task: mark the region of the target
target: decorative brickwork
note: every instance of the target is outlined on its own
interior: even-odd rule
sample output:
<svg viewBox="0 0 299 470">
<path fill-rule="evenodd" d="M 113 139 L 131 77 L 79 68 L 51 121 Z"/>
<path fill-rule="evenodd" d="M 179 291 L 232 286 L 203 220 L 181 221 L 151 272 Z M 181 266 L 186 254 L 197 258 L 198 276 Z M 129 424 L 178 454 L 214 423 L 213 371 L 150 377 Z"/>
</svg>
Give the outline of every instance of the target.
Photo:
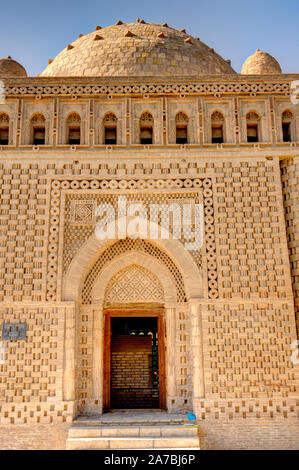
<svg viewBox="0 0 299 470">
<path fill-rule="evenodd" d="M 102 413 L 106 398 L 103 358 L 107 357 L 108 309 L 135 316 L 156 309 L 163 320 L 159 325 L 165 357 L 165 401 L 169 414 L 193 411 L 199 419 L 199 433 L 203 448 L 279 448 L 299 447 L 294 435 L 298 418 L 298 366 L 294 349 L 299 329 L 299 224 L 298 201 L 299 169 L 299 117 L 291 86 L 299 74 L 283 75 L 275 59 L 260 52 L 246 62 L 247 72 L 268 73 L 272 75 L 239 75 L 209 47 L 186 33 L 163 25 L 150 25 L 141 20 L 131 26 L 119 24 L 83 36 L 66 47 L 56 59 L 50 61 L 43 77 L 28 78 L 22 66 L 9 59 L 0 59 L 0 77 L 5 85 L 5 101 L 0 110 L 0 330 L 4 323 L 27 323 L 26 340 L 0 342 L 0 439 L 4 448 L 65 448 L 66 430 L 76 416 L 86 413 Z M 100 240 L 94 235 L 97 223 L 96 207 L 104 203 L 117 209 L 119 195 L 148 207 L 154 204 L 202 204 L 204 215 L 202 247 L 186 251 L 186 233 L 179 239 L 155 240 L 148 238 Z M 138 392 L 141 406 L 156 406 L 157 392 L 150 379 L 150 348 L 132 352 L 132 339 L 127 338 L 123 350 L 114 341 L 112 351 L 114 397 L 119 405 L 125 401 L 136 407 Z M 258 127 L 258 142 L 248 142 L 248 116 Z M 33 123 L 41 125 L 44 144 L 34 145 Z M 141 142 L 141 129 L 150 125 L 152 144 Z M 69 143 L 69 125 L 75 122 L 77 131 L 76 146 Z M 222 143 L 213 143 L 213 125 L 222 127 Z M 110 144 L 106 142 L 105 126 L 114 128 Z M 173 235 L 175 225 L 171 223 L 168 231 Z M 118 56 L 117 72 L 112 61 Z M 183 131 L 177 142 L 179 125 Z M 113 59 L 107 52 L 117 51 Z M 170 57 L 173 63 L 165 69 Z"/>
<path fill-rule="evenodd" d="M 138 303 L 152 302 L 163 303 L 164 301 L 164 295 L 162 287 L 159 280 L 152 273 L 137 265 L 133 265 L 121 271 L 115 276 L 111 280 L 107 287 L 105 297 L 106 306 L 115 303 L 131 303 L 129 302 Z"/>
<path fill-rule="evenodd" d="M 99 275 L 104 266 L 115 257 L 123 253 L 128 253 L 133 250 L 147 253 L 160 261 L 168 268 L 174 279 L 175 284 L 177 287 L 177 298 L 178 302 L 184 302 L 186 295 L 182 276 L 178 268 L 169 256 L 152 243 L 140 239 L 136 240 L 128 239 L 120 240 L 115 243 L 103 253 L 99 259 L 92 268 L 85 279 L 82 295 L 82 300 L 83 304 L 91 303 L 91 291 L 95 280 Z"/>
<path fill-rule="evenodd" d="M 192 334 L 190 324 L 189 312 L 185 309 L 179 307 L 176 311 L 176 326 L 177 324 L 175 341 L 176 355 L 176 388 L 181 408 L 189 408 L 193 393 L 192 388 L 192 359 L 190 355 L 191 336 Z"/>
<path fill-rule="evenodd" d="M 285 236 L 280 226 L 283 222 L 281 210 L 278 203 L 280 196 L 277 186 L 277 169 L 273 163 L 262 161 L 247 165 L 243 163 L 237 166 L 233 163 L 225 163 L 223 170 L 216 169 L 215 197 L 215 210 L 217 214 L 216 234 L 218 253 L 218 263 L 219 267 L 218 276 L 219 289 L 223 298 L 246 299 L 258 297 L 263 298 L 281 299 L 286 298 L 290 295 L 290 285 L 285 281 L 289 269 L 285 250 L 280 249 L 284 243 Z"/>
<path fill-rule="evenodd" d="M 299 339 L 299 244 L 298 240 L 299 228 L 298 192 L 299 182 L 299 158 L 287 159 L 282 161 L 281 164 L 282 189 L 283 193 L 286 223 L 286 231 L 288 239 L 289 254 L 291 269 L 292 281 L 297 322 L 297 327 L 298 337 Z"/>
<path fill-rule="evenodd" d="M 248 79 L 242 83 L 238 76 L 237 84 L 231 77 L 229 82 L 222 79 L 223 83 L 208 81 L 204 84 L 202 79 L 199 84 L 196 80 L 189 80 L 182 83 L 177 79 L 175 83 L 171 83 L 172 79 L 156 84 L 153 79 L 151 84 L 147 84 L 145 79 L 142 83 L 127 84 L 122 84 L 120 79 L 120 84 L 110 85 L 104 83 L 98 86 L 99 78 L 93 84 L 91 78 L 86 85 L 83 80 L 81 85 L 76 85 L 78 79 L 74 80 L 74 85 L 70 84 L 54 85 L 50 84 L 44 85 L 41 83 L 35 86 L 31 84 L 27 86 L 7 85 L 5 93 L 9 96 L 51 96 L 55 95 L 62 96 L 93 96 L 104 95 L 104 96 L 128 94 L 137 95 L 156 95 L 173 93 L 176 95 L 186 94 L 197 95 L 211 95 L 217 97 L 234 93 L 243 94 L 246 96 L 255 96 L 259 94 L 272 93 L 284 96 L 288 96 L 290 92 L 290 79 L 287 80 L 283 77 L 265 82 L 260 82 L 256 81 L 250 82 Z M 59 77 L 55 80 L 59 84 Z"/>
<path fill-rule="evenodd" d="M 65 307 L 57 304 L 57 306 L 42 304 L 38 306 L 33 303 L 27 306 L 21 303 L 5 303 L 0 308 L 0 322 L 27 322 L 26 340 L 3 342 L 5 360 L 0 366 L 0 424 L 48 423 L 71 422 L 73 415 L 73 403 L 63 401 L 63 372 Z"/>
<path fill-rule="evenodd" d="M 101 197 L 92 196 L 94 191 L 90 191 L 91 198 L 85 202 L 79 192 L 77 197 L 72 196 L 76 189 L 94 190 L 98 188 L 111 190 L 119 195 L 125 194 L 129 202 L 142 202 L 147 205 L 151 203 L 157 204 L 174 202 L 180 205 L 187 202 L 189 197 L 190 203 L 200 203 L 203 198 L 204 209 L 206 238 L 208 281 L 209 297 L 214 298 L 218 297 L 217 282 L 215 245 L 212 188 L 212 182 L 210 178 L 189 178 L 185 179 L 167 180 L 163 179 L 157 180 L 103 180 L 61 181 L 56 180 L 52 182 L 51 202 L 53 215 L 58 213 L 57 205 L 59 204 L 60 190 L 70 189 L 70 196 L 66 196 L 65 206 L 66 212 L 64 231 L 65 242 L 64 249 L 64 271 L 65 271 L 74 254 L 87 238 L 93 234 L 95 229 L 95 207 L 101 203 L 109 203 L 117 206 L 117 196 L 112 193 Z M 50 301 L 55 299 L 55 286 L 53 282 L 56 277 L 55 266 L 52 262 L 47 265 L 50 271 L 48 277 L 52 280 L 48 285 L 48 292 L 47 297 Z M 202 269 L 202 256 L 201 251 L 195 250 L 190 252 L 199 268 Z M 155 191 L 163 189 L 179 188 L 179 193 L 170 193 L 166 196 Z M 57 232 L 59 224 L 59 217 L 53 217 L 50 233 Z M 156 192 L 151 195 L 141 194 L 148 189 L 152 189 Z M 49 256 L 50 262 L 54 256 L 52 251 Z M 199 191 L 189 193 L 187 188 Z M 129 193 L 117 192 L 121 190 L 127 189 Z M 137 196 L 130 193 L 133 189 Z M 179 302 L 183 299 L 181 295 Z M 85 293 L 82 298 L 85 299 Z"/>
<path fill-rule="evenodd" d="M 204 309 L 203 318 L 203 332 L 205 347 L 206 394 L 210 397 L 229 400 L 266 398 L 274 400 L 297 396 L 298 391 L 296 367 L 291 362 L 292 351 L 290 345 L 294 331 L 293 309 L 286 303 L 273 304 L 269 303 L 259 304 L 248 303 L 233 305 L 229 303 L 223 303 L 219 305 L 209 305 Z"/>
<path fill-rule="evenodd" d="M 14 301 L 31 300 L 42 301 L 44 297 L 45 280 L 42 275 L 45 264 L 46 234 L 47 221 L 46 217 L 47 181 L 43 176 L 43 172 L 39 172 L 37 164 L 32 164 L 24 168 L 21 164 L 13 164 L 9 170 L 4 168 L 0 163 L 1 212 L 0 217 L 0 267 L 1 271 L 0 280 L 0 300 Z"/>
</svg>

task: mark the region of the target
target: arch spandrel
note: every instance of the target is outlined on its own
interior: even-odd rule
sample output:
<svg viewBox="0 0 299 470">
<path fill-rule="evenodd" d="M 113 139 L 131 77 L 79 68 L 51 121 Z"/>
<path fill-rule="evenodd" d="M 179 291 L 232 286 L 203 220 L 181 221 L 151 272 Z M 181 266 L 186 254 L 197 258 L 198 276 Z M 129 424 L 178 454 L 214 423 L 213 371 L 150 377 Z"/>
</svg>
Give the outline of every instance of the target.
<svg viewBox="0 0 299 470">
<path fill-rule="evenodd" d="M 71 263 L 63 281 L 62 292 L 62 300 L 69 301 L 76 301 L 80 300 L 81 293 L 85 279 L 95 263 L 101 256 L 106 249 L 120 240 L 99 240 L 94 233 L 78 251 Z M 157 247 L 171 258 L 179 270 L 183 279 L 187 299 L 195 298 L 196 299 L 203 299 L 203 290 L 202 273 L 196 265 L 190 253 L 186 250 L 181 242 L 175 239 L 152 240 L 148 239 L 147 242 Z"/>
</svg>

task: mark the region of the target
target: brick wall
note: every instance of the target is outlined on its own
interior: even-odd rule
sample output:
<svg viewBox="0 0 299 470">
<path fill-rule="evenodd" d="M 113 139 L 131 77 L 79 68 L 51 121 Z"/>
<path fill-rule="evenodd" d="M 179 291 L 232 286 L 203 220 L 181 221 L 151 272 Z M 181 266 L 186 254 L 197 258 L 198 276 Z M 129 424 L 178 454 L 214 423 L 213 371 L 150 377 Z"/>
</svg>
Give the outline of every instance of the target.
<svg viewBox="0 0 299 470">
<path fill-rule="evenodd" d="M 38 303 L 24 304 L 16 302 L 0 306 L 0 332 L 4 322 L 27 322 L 26 340 L 18 341 L 6 341 L 1 343 L 4 350 L 4 361 L 0 365 L 0 424 L 38 424 L 71 422 L 73 415 L 73 402 L 63 401 L 63 374 L 65 306 L 47 303 Z"/>
<path fill-rule="evenodd" d="M 291 272 L 295 306 L 297 327 L 297 333 L 299 338 L 299 242 L 298 242 L 299 226 L 298 189 L 299 179 L 299 157 L 296 158 L 283 160 L 281 163 L 281 168 L 282 188 L 284 201 L 285 217 L 289 251 Z"/>
<path fill-rule="evenodd" d="M 234 450 L 257 449 L 265 450 L 276 449 L 280 449 L 299 450 L 299 434 L 298 419 L 266 419 L 240 420 L 236 419 L 232 420 L 214 420 L 204 421 L 200 420 L 199 425 L 200 446 L 202 450 Z M 0 426 L 0 435 L 1 449 L 6 450 L 39 450 L 37 449 L 61 450 L 65 449 L 65 447 L 69 425 L 65 424 L 50 424 L 48 425 L 4 425 Z"/>
<path fill-rule="evenodd" d="M 250 446 L 256 445 L 265 419 L 265 447 L 269 436 L 269 447 L 277 445 L 280 425 L 284 436 L 288 435 L 288 423 L 293 421 L 298 405 L 298 368 L 289 361 L 292 353 L 290 345 L 296 337 L 288 257 L 285 236 L 278 158 L 266 160 L 260 153 L 261 157 L 235 158 L 226 161 L 222 158 L 198 159 L 185 165 L 182 161 L 169 168 L 170 178 L 164 182 L 176 192 L 192 183 L 204 186 L 205 197 L 214 201 L 207 212 L 211 230 L 207 254 L 202 252 L 205 299 L 202 314 L 206 399 L 195 404 L 195 412 L 202 419 L 219 417 L 219 424 L 202 424 L 208 430 L 207 445 L 231 448 L 247 441 Z M 6 362 L 0 369 L 0 416 L 2 425 L 14 424 L 20 432 L 19 446 L 25 438 L 35 444 L 35 433 L 31 431 L 31 423 L 41 424 L 71 422 L 73 403 L 63 402 L 64 307 L 45 302 L 46 292 L 48 301 L 60 298 L 61 279 L 58 275 L 57 253 L 62 252 L 70 260 L 94 230 L 94 225 L 74 224 L 63 240 L 57 236 L 61 226 L 69 217 L 67 210 L 59 216 L 61 197 L 57 187 L 79 192 L 82 199 L 88 197 L 81 190 L 114 183 L 120 190 L 124 185 L 122 169 L 115 163 L 104 166 L 97 160 L 74 167 L 68 161 L 51 163 L 45 161 L 16 163 L 3 159 L 0 165 L 1 208 L 0 229 L 0 328 L 4 321 L 26 321 L 28 325 L 27 341 L 8 344 Z M 298 313 L 298 243 L 296 239 L 298 232 L 297 196 L 298 164 L 295 158 L 282 164 L 282 178 L 294 295 Z M 76 386 L 77 400 L 92 400 L 93 334 L 93 309 L 81 310 L 76 332 L 77 339 L 76 364 L 78 371 Z M 189 341 L 191 334 L 188 312 L 178 309 L 176 325 L 176 401 L 191 399 L 192 369 Z M 161 185 L 160 177 L 165 178 L 164 168 L 158 170 L 149 159 L 137 173 L 133 160 L 125 175 L 137 179 L 139 174 L 144 176 L 144 185 L 151 184 Z M 241 412 L 243 420 L 239 425 L 240 441 L 232 423 L 226 424 L 227 434 L 223 437 L 222 424 L 231 417 L 237 419 Z M 255 416 L 250 433 L 245 434 L 247 419 L 251 414 Z M 28 436 L 18 427 L 27 422 Z M 274 422 L 270 417 L 285 418 L 283 424 Z M 135 350 L 133 366 L 135 372 L 137 355 Z M 213 445 L 213 434 L 219 433 Z M 287 448 L 287 439 L 280 445 Z M 108 180 L 96 181 L 99 176 Z M 290 427 L 289 436 L 295 435 Z M 28 307 L 29 300 L 35 303 Z"/>
<path fill-rule="evenodd" d="M 153 388 L 152 383 L 152 342 L 151 337 L 145 337 L 125 335 L 117 335 L 112 337 L 111 352 L 111 399 L 112 407 L 119 408 L 158 408 L 158 390 Z"/>
<path fill-rule="evenodd" d="M 68 424 L 28 425 L 4 425 L 0 426 L 0 434 L 1 450 L 65 450 L 67 435 L 69 427 Z"/>
<path fill-rule="evenodd" d="M 199 423 L 200 448 L 204 450 L 275 450 L 283 449 L 288 450 L 299 450 L 299 433 L 298 418 L 283 420 L 277 419 L 239 420 L 235 419 L 230 421 L 222 420 L 218 420 L 204 421 Z"/>
</svg>

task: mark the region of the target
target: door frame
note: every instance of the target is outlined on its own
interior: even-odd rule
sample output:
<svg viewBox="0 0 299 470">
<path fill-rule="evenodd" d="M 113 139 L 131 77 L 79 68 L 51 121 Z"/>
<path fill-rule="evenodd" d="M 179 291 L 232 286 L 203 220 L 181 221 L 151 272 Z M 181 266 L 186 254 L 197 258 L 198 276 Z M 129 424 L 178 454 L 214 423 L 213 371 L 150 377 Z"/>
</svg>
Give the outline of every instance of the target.
<svg viewBox="0 0 299 470">
<path fill-rule="evenodd" d="M 166 410 L 166 357 L 165 318 L 165 309 L 160 307 L 147 308 L 137 307 L 117 307 L 104 309 L 104 327 L 103 370 L 103 410 L 110 410 L 111 400 L 111 317 L 157 317 L 158 347 L 159 386 L 159 408 L 165 410 Z"/>
</svg>

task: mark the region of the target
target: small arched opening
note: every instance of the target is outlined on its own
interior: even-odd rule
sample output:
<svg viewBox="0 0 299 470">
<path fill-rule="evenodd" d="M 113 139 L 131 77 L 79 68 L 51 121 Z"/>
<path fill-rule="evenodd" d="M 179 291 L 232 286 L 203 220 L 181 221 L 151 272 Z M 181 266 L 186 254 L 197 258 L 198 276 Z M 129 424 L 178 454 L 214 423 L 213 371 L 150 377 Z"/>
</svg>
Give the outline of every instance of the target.
<svg viewBox="0 0 299 470">
<path fill-rule="evenodd" d="M 250 143 L 254 143 L 259 142 L 260 138 L 260 117 L 258 113 L 254 111 L 250 111 L 252 112 L 247 113 L 246 119 L 247 131 L 247 142 Z"/>
<path fill-rule="evenodd" d="M 32 136 L 32 141 L 33 145 L 44 145 L 45 143 L 45 118 L 43 114 L 41 113 L 36 113 L 32 116 L 31 120 Z"/>
<path fill-rule="evenodd" d="M 104 132 L 104 143 L 107 145 L 116 145 L 117 143 L 117 118 L 115 114 L 111 112 L 110 112 L 105 115 L 103 120 Z"/>
<path fill-rule="evenodd" d="M 285 110 L 282 114 L 282 130 L 283 142 L 291 142 L 292 140 L 294 117 L 292 112 L 288 110 Z"/>
<path fill-rule="evenodd" d="M 176 143 L 179 144 L 183 145 L 188 143 L 188 122 L 189 120 L 187 115 L 183 112 L 178 112 L 176 115 L 175 121 L 176 125 Z"/>
<path fill-rule="evenodd" d="M 9 143 L 9 115 L 5 113 L 0 113 L 0 145 L 8 145 Z"/>
<path fill-rule="evenodd" d="M 140 143 L 143 145 L 149 145 L 153 144 L 153 128 L 154 120 L 152 114 L 148 112 L 145 112 L 141 115 L 140 120 Z"/>
<path fill-rule="evenodd" d="M 211 140 L 213 144 L 220 144 L 224 142 L 224 117 L 222 113 L 218 111 L 215 111 L 211 116 Z"/>
<path fill-rule="evenodd" d="M 81 141 L 81 118 L 79 114 L 75 112 L 73 112 L 68 115 L 66 123 L 67 125 L 67 143 L 70 145 L 80 145 Z"/>
</svg>

